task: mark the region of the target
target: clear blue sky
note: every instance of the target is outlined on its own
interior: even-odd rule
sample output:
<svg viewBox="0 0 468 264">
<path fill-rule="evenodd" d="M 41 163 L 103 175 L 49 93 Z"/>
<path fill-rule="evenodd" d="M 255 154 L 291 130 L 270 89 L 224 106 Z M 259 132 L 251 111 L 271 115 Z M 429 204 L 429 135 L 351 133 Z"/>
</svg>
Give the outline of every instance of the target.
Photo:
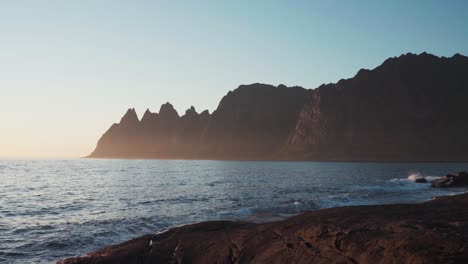
<svg viewBox="0 0 468 264">
<path fill-rule="evenodd" d="M 222 96 L 239 85 L 257 82 L 303 86 L 307 88 L 353 76 L 361 68 L 373 68 L 387 58 L 409 52 L 418 53 L 425 51 L 441 56 L 451 56 L 455 53 L 468 54 L 468 1 L 200 1 L 100 1 L 96 0 L 64 1 L 5 1 L 0 1 L 0 90 L 0 156 L 75 157 L 86 155 L 92 150 L 101 134 L 130 107 L 136 107 L 140 116 L 147 107 L 156 112 L 162 103 L 170 101 L 181 114 L 192 104 L 199 110 L 214 110 Z"/>
</svg>

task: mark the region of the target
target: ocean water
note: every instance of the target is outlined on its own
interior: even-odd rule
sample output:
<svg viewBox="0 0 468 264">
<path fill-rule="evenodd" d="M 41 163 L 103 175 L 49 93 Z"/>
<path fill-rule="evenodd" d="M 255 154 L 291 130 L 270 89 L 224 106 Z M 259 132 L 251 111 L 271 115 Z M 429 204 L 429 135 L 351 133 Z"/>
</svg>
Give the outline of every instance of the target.
<svg viewBox="0 0 468 264">
<path fill-rule="evenodd" d="M 262 222 L 276 220 L 305 211 L 340 206 L 427 201 L 436 196 L 467 192 L 466 188 L 442 189 L 429 188 L 429 184 L 413 183 L 414 179 L 422 175 L 431 179 L 450 173 L 468 169 L 468 164 L 458 163 L 347 163 L 325 162 L 255 162 L 221 161 L 151 160 L 106 160 L 78 159 L 74 160 L 0 160 L 0 263 L 52 263 L 63 258 L 80 255 L 107 245 L 121 242 L 130 238 L 184 224 L 207 220 L 229 219 Z"/>
</svg>

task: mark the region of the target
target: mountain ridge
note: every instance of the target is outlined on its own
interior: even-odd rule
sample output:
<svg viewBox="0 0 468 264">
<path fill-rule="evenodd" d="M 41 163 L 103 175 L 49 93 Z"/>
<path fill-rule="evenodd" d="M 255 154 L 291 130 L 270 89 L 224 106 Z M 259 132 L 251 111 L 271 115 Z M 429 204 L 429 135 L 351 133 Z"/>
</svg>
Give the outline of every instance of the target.
<svg viewBox="0 0 468 264">
<path fill-rule="evenodd" d="M 283 143 L 295 122 L 295 117 L 299 112 L 305 102 L 307 90 L 299 87 L 274 86 L 265 84 L 256 83 L 249 85 L 242 85 L 225 95 L 221 100 L 216 110 L 211 115 L 207 109 L 198 114 L 193 106 L 186 110 L 185 114 L 180 116 L 169 102 L 162 105 L 158 113 L 152 113 L 148 108 L 139 122 L 134 109 L 130 108 L 119 123 L 113 125 L 99 140 L 96 148 L 89 157 L 122 158 L 159 158 L 216 159 L 217 157 L 241 159 L 245 156 L 252 159 L 268 155 L 275 150 L 270 146 Z M 254 137 L 249 133 L 252 128 L 261 134 Z M 274 107 L 280 103 L 284 105 L 281 109 Z M 127 125 L 127 120 L 131 120 L 132 126 Z M 240 102 L 243 107 L 238 107 Z"/>
<path fill-rule="evenodd" d="M 464 106 L 464 98 L 468 98 L 468 57 L 457 53 L 450 57 L 440 57 L 424 52 L 420 54 L 407 53 L 387 59 L 372 70 L 360 69 L 353 77 L 322 85 L 314 89 L 306 89 L 298 86 L 290 87 L 281 84 L 277 86 L 259 83 L 241 85 L 236 89 L 227 93 L 221 100 L 216 110 L 211 115 L 206 110 L 199 115 L 192 105 L 181 117 L 170 103 L 162 104 L 159 113 L 152 113 L 147 109 L 139 123 L 134 109 L 129 109 L 120 122 L 125 125 L 115 124 L 101 137 L 95 150 L 89 157 L 156 158 L 285 160 L 373 160 L 390 161 L 395 160 L 408 161 L 441 160 L 468 160 L 468 155 L 463 153 L 468 144 L 463 135 L 468 132 L 468 125 L 464 125 L 467 115 Z M 440 154 L 427 154 L 432 151 Z"/>
</svg>

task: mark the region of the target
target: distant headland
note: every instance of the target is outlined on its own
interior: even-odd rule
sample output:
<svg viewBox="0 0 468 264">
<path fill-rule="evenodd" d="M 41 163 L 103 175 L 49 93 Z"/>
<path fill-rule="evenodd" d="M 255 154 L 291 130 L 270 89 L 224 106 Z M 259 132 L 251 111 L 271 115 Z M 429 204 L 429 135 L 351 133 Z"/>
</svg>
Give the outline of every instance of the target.
<svg viewBox="0 0 468 264">
<path fill-rule="evenodd" d="M 317 160 L 340 161 L 468 161 L 468 57 L 458 54 L 451 57 L 440 57 L 425 53 L 417 54 L 408 53 L 385 61 L 373 70 L 361 69 L 353 78 L 341 80 L 336 83 L 322 85 L 315 89 L 306 89 L 299 87 L 274 86 L 265 84 L 242 85 L 222 98 L 216 110 L 211 114 L 207 111 L 198 113 L 193 106 L 180 116 L 170 103 L 163 104 L 157 114 L 146 110 L 140 121 L 134 109 L 129 109 L 119 122 L 112 125 L 99 140 L 96 149 L 87 157 L 96 158 L 200 159 L 253 160 Z"/>
</svg>

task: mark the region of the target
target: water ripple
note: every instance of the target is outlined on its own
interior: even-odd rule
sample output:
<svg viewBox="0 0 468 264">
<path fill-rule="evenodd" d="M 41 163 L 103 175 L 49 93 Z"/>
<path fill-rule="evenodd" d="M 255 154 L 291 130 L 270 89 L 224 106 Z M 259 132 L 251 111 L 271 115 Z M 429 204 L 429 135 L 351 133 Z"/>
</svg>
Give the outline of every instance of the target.
<svg viewBox="0 0 468 264">
<path fill-rule="evenodd" d="M 223 219 L 237 219 L 261 222 L 279 219 L 305 211 L 336 206 L 401 202 L 416 202 L 430 199 L 435 196 L 463 192 L 467 189 L 431 189 L 428 184 L 415 184 L 411 175 L 418 175 L 435 177 L 466 169 L 468 164 L 454 163 L 406 163 L 402 164 L 354 163 L 204 161 L 158 160 L 0 160 L 0 263 L 51 263 L 63 258 L 79 255 L 103 246 L 120 242 L 133 237 L 180 225 L 204 220 Z"/>
</svg>

